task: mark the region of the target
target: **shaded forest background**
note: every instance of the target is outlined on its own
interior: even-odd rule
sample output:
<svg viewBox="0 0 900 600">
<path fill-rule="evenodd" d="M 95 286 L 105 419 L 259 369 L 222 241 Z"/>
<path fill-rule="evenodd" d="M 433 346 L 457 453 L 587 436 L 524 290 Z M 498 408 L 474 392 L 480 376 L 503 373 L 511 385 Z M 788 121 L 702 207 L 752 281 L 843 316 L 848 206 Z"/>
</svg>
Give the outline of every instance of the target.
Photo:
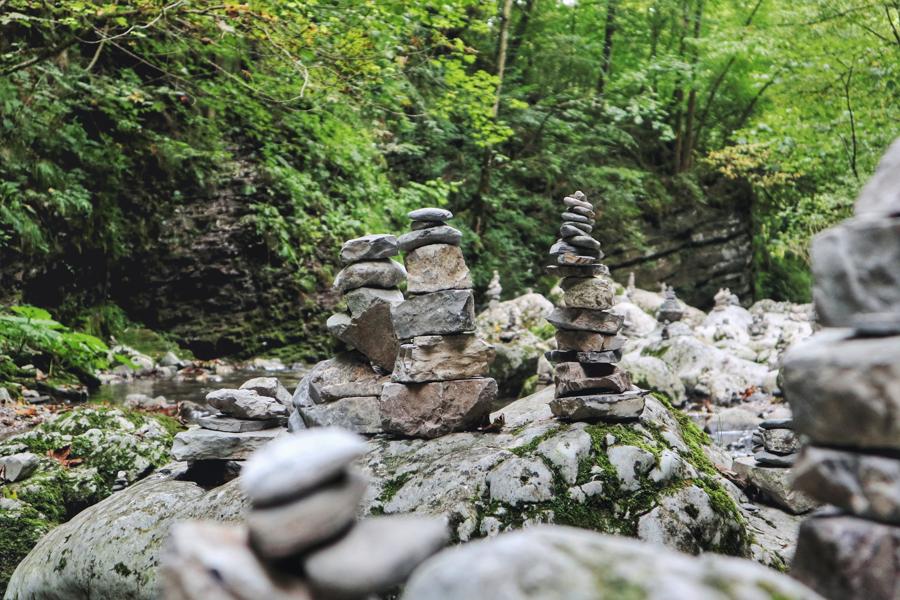
<svg viewBox="0 0 900 600">
<path fill-rule="evenodd" d="M 200 356 L 273 353 L 292 358 L 314 358 L 328 344 L 323 317 L 338 300 L 329 290 L 341 241 L 366 232 L 403 232 L 407 210 L 425 205 L 446 206 L 455 212 L 477 288 L 485 287 L 494 268 L 502 274 L 505 295 L 548 286 L 540 271 L 543 255 L 555 238 L 559 197 L 582 188 L 603 213 L 598 231 L 616 276 L 633 269 L 647 288 L 666 278 L 686 299 L 702 306 L 730 277 L 746 302 L 761 297 L 802 301 L 809 297 L 807 246 L 810 236 L 847 214 L 858 189 L 900 127 L 900 1 L 830 0 L 586 0 L 258 1 L 243 3 L 137 0 L 115 2 L 0 0 L 0 302 L 43 306 L 70 327 L 107 337 L 134 321 L 165 332 Z"/>
</svg>

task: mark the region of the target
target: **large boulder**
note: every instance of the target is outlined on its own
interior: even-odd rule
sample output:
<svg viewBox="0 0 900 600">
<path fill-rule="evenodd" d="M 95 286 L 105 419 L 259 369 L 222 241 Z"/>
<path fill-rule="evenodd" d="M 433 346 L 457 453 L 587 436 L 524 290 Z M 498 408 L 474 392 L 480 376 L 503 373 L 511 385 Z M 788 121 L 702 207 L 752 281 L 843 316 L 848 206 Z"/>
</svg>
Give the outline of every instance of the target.
<svg viewBox="0 0 900 600">
<path fill-rule="evenodd" d="M 495 600 L 578 600 L 638 598 L 648 600 L 666 600 L 674 598 L 702 598 L 706 600 L 761 600 L 767 598 L 786 600 L 821 600 L 818 595 L 793 579 L 749 561 L 709 554 L 694 557 L 631 540 L 572 528 L 542 525 L 496 538 L 446 550 L 428 560 L 415 571 L 402 596 L 402 600 Z"/>
</svg>

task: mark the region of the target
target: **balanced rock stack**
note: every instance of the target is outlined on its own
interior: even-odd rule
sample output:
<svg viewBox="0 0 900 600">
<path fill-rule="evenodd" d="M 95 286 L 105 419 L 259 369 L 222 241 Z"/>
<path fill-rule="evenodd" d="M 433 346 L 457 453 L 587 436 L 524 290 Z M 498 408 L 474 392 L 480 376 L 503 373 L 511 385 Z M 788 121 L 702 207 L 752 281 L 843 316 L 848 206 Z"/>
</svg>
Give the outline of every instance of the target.
<svg viewBox="0 0 900 600">
<path fill-rule="evenodd" d="M 460 247 L 462 233 L 446 224 L 453 214 L 440 208 L 424 208 L 410 212 L 412 231 L 399 237 L 399 245 L 405 256 L 408 298 L 404 302 L 390 305 L 394 329 L 401 342 L 390 383 L 384 385 L 381 398 L 382 424 L 386 432 L 402 436 L 434 438 L 448 433 L 475 429 L 484 423 L 497 396 L 496 380 L 485 377 L 494 358 L 494 348 L 475 336 L 474 298 L 471 278 Z"/>
<path fill-rule="evenodd" d="M 209 393 L 206 397 L 207 403 L 220 412 L 214 415 L 199 418 L 198 425 L 176 435 L 173 443 L 172 454 L 176 460 L 197 461 L 235 461 L 244 460 L 253 452 L 283 432 L 291 404 L 291 393 L 274 377 L 258 377 L 247 381 L 238 389 L 220 389 Z"/>
<path fill-rule="evenodd" d="M 398 348 L 398 344 L 391 319 L 390 306 L 403 301 L 403 293 L 397 288 L 407 278 L 403 266 L 389 258 L 399 253 L 398 240 L 394 235 L 376 234 L 353 239 L 344 243 L 340 252 L 340 260 L 345 265 L 335 278 L 334 286 L 343 296 L 350 314 L 338 313 L 331 316 L 325 324 L 331 334 L 367 357 L 373 364 L 387 372 L 392 371 Z"/>
<path fill-rule="evenodd" d="M 442 548 L 449 541 L 445 519 L 412 515 L 381 516 L 356 522 L 356 514 L 368 486 L 365 476 L 350 465 L 368 450 L 364 441 L 354 434 L 335 428 L 317 428 L 279 439 L 251 457 L 241 475 L 240 485 L 252 503 L 244 524 L 225 524 L 210 522 L 185 522 L 174 525 L 161 560 L 165 600 L 200 600 L 221 599 L 243 600 L 360 599 L 393 592 L 419 564 Z"/>
<path fill-rule="evenodd" d="M 792 407 L 795 429 L 809 440 L 794 465 L 794 487 L 837 509 L 829 514 L 816 514 L 802 523 L 791 574 L 828 598 L 865 598 L 869 600 L 900 599 L 900 139 L 894 142 L 856 202 L 853 217 L 813 238 L 811 256 L 815 283 L 813 293 L 816 310 L 825 329 L 787 351 L 783 361 L 784 393 Z"/>
<path fill-rule="evenodd" d="M 802 514 L 815 508 L 819 503 L 805 494 L 792 488 L 790 468 L 796 460 L 800 449 L 800 442 L 793 428 L 793 420 L 789 418 L 763 420 L 751 436 L 753 456 L 735 458 L 733 465 L 734 472 L 744 480 L 748 489 L 763 501 L 779 507 L 793 514 Z"/>
<path fill-rule="evenodd" d="M 684 310 L 677 298 L 674 288 L 668 286 L 664 293 L 664 301 L 660 306 L 657 313 L 657 320 L 661 323 L 667 324 L 680 321 L 684 316 Z"/>
<path fill-rule="evenodd" d="M 485 293 L 489 306 L 496 306 L 500 301 L 502 292 L 502 288 L 498 271 L 494 270 L 490 281 Z"/>
<path fill-rule="evenodd" d="M 549 250 L 554 263 L 547 267 L 548 273 L 561 277 L 564 306 L 556 308 L 546 319 L 557 328 L 556 337 L 557 349 L 545 354 L 555 366 L 555 398 L 550 404 L 554 415 L 564 420 L 624 420 L 637 418 L 644 409 L 644 391 L 632 386 L 629 375 L 614 365 L 621 359 L 624 338 L 618 336 L 623 324 L 623 317 L 612 313 L 614 290 L 610 281 L 602 276 L 609 272 L 600 262 L 602 255 L 599 242 L 591 236 L 595 215 L 593 208 L 582 192 L 565 197 L 559 239 Z"/>
</svg>

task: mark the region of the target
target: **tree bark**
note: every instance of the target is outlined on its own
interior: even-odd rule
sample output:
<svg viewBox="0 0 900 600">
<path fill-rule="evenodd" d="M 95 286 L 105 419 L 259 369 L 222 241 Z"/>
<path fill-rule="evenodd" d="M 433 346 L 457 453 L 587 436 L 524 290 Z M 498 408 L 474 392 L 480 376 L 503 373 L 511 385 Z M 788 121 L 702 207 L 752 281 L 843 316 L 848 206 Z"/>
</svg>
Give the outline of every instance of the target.
<svg viewBox="0 0 900 600">
<path fill-rule="evenodd" d="M 685 119 L 683 139 L 680 150 L 678 172 L 682 172 L 691 167 L 693 158 L 694 133 L 694 124 L 697 102 L 696 67 L 700 57 L 695 45 L 691 52 L 691 87 L 689 92 Z M 693 24 L 692 33 L 695 40 L 699 39 L 701 34 L 704 0 L 697 0 L 693 16 Z"/>
<path fill-rule="evenodd" d="M 616 13 L 619 0 L 607 0 L 607 5 L 604 34 L 603 52 L 599 76 L 598 76 L 596 88 L 599 95 L 603 95 L 611 70 L 611 58 L 613 47 L 613 40 L 616 29 Z"/>
</svg>

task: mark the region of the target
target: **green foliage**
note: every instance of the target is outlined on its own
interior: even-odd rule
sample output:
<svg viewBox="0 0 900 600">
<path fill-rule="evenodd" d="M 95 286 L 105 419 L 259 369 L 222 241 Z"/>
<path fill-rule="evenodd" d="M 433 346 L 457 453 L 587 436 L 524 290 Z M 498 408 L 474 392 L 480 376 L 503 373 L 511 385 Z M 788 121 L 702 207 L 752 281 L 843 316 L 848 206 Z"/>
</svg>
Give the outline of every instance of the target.
<svg viewBox="0 0 900 600">
<path fill-rule="evenodd" d="M 7 355 L 20 365 L 30 363 L 45 369 L 49 376 L 62 379 L 73 377 L 87 381 L 99 370 L 110 367 L 109 350 L 105 343 L 98 338 L 83 332 L 73 331 L 52 319 L 50 313 L 42 309 L 26 305 L 10 307 L 0 313 L 0 355 Z"/>
</svg>

